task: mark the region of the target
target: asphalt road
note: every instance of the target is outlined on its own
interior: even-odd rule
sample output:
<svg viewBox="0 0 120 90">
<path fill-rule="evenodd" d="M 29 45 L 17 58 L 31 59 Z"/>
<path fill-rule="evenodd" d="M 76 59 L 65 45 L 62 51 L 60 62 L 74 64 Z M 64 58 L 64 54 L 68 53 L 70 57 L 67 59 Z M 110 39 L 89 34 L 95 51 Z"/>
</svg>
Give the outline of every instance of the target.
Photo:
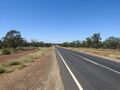
<svg viewBox="0 0 120 90">
<path fill-rule="evenodd" d="M 66 90 L 120 90 L 120 63 L 116 62 L 101 58 L 93 56 L 86 54 L 73 51 L 57 47 L 56 49 L 56 53 L 58 61 L 60 68 L 61 75 L 65 89 Z"/>
</svg>

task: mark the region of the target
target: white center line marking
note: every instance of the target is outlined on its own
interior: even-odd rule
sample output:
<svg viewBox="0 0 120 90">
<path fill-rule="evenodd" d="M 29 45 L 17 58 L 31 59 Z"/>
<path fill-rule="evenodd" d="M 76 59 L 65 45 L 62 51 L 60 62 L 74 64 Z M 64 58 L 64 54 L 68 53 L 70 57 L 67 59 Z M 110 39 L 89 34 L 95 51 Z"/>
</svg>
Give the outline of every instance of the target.
<svg viewBox="0 0 120 90">
<path fill-rule="evenodd" d="M 84 59 L 85 60 L 94 64 L 102 67 L 114 72 L 118 74 L 120 74 L 120 72 L 115 70 L 111 68 L 98 63 L 91 60 L 82 56 L 77 55 L 79 54 L 71 53 L 79 57 Z"/>
<path fill-rule="evenodd" d="M 72 72 L 69 67 L 65 61 L 62 56 L 56 48 L 57 53 L 58 53 L 62 60 L 69 72 L 75 82 L 79 89 L 79 90 L 83 90 L 83 89 L 79 82 L 75 76 Z"/>
</svg>

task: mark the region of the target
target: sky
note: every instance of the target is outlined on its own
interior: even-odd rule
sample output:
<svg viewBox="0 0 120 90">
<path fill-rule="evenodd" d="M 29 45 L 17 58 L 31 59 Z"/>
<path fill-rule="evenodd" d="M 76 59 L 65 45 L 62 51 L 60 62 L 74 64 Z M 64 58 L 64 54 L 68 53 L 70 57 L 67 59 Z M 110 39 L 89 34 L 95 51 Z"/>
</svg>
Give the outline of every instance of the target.
<svg viewBox="0 0 120 90">
<path fill-rule="evenodd" d="M 6 33 L 12 29 L 14 29 L 21 32 L 22 36 L 25 38 L 29 41 L 32 39 L 36 39 L 40 41 L 56 43 L 61 43 L 67 41 L 79 40 L 83 40 L 87 37 L 89 37 L 94 33 L 100 33 L 103 40 L 110 36 L 114 36 L 119 37 L 120 35 L 120 0 L 0 0 L 0 38 L 4 36 Z"/>
</svg>

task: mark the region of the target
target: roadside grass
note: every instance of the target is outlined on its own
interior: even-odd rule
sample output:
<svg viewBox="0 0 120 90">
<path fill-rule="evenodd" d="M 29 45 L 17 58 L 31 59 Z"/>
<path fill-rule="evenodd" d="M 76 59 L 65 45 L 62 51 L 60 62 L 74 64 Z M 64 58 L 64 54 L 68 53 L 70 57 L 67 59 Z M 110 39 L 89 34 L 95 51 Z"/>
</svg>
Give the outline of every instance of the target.
<svg viewBox="0 0 120 90">
<path fill-rule="evenodd" d="M 0 55 L 2 55 L 2 49 L 0 49 Z"/>
<path fill-rule="evenodd" d="M 3 51 L 7 51 L 5 50 L 10 51 L 10 54 L 13 54 L 18 53 L 24 51 L 28 51 L 38 49 L 34 47 L 22 47 L 24 48 L 20 47 L 18 47 L 14 49 L 12 48 L 4 48 L 2 49 L 1 47 L 0 51 L 0 55 L 10 55 L 8 54 L 3 53 Z"/>
<path fill-rule="evenodd" d="M 33 62 L 37 59 L 43 54 L 50 49 L 48 48 L 38 48 L 38 51 L 34 53 L 29 54 L 14 60 L 12 60 L 2 64 L 0 64 L 0 74 L 13 72 L 14 71 L 17 69 L 21 69 L 27 66 L 28 63 L 32 63 Z"/>
<path fill-rule="evenodd" d="M 6 72 L 7 70 L 4 66 L 0 66 L 0 74 L 2 74 Z"/>
<path fill-rule="evenodd" d="M 113 54 L 109 55 L 110 57 L 120 59 L 120 54 L 116 55 Z"/>
<path fill-rule="evenodd" d="M 69 49 L 77 51 L 81 51 L 90 53 L 94 54 L 108 57 L 116 59 L 119 59 L 120 61 L 120 50 L 110 49 L 104 49 L 100 48 L 102 49 L 89 48 L 67 48 Z"/>
<path fill-rule="evenodd" d="M 21 65 L 23 63 L 20 61 L 12 61 L 8 64 L 11 66 L 17 65 Z"/>
</svg>

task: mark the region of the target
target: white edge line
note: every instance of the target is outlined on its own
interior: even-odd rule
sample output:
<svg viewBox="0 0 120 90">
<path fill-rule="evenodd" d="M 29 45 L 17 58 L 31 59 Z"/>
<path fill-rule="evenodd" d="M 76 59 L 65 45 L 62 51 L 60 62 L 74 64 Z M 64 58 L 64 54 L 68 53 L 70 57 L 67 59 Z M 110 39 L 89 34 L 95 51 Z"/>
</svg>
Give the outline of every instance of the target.
<svg viewBox="0 0 120 90">
<path fill-rule="evenodd" d="M 95 57 L 103 59 L 114 62 L 119 63 L 120 63 L 120 61 L 118 61 L 109 57 L 104 57 L 100 56 L 96 55 L 98 56 L 92 55 L 90 56 L 95 56 Z M 85 54 L 89 55 L 91 54 L 87 53 L 81 51 L 79 52 Z"/>
<path fill-rule="evenodd" d="M 57 53 L 58 53 L 62 60 L 69 72 L 75 82 L 79 89 L 79 90 L 83 90 L 83 89 L 79 82 L 72 72 L 69 67 L 65 61 L 62 56 L 56 48 Z"/>
<path fill-rule="evenodd" d="M 83 58 L 83 59 L 96 65 L 98 65 L 109 70 L 114 72 L 118 74 L 120 74 L 120 72 L 115 70 L 111 68 L 98 63 L 91 60 L 82 56 L 76 55 L 78 54 L 72 53 L 75 55 L 81 58 Z"/>
<path fill-rule="evenodd" d="M 101 64 L 99 64 L 93 61 L 92 62 L 88 59 L 86 58 L 82 58 L 94 64 L 96 63 L 96 65 L 98 65 L 109 70 L 114 72 L 118 74 L 120 74 L 120 72 L 113 69 L 109 67 L 105 66 Z"/>
</svg>

